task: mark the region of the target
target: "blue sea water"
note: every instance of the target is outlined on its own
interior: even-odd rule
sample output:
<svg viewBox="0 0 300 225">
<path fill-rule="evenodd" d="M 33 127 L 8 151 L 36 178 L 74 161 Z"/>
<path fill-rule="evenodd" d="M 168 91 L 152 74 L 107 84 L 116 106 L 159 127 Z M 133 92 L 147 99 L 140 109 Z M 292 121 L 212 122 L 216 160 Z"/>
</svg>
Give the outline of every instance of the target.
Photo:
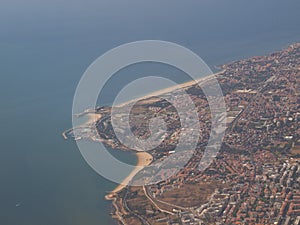
<svg viewBox="0 0 300 225">
<path fill-rule="evenodd" d="M 109 215 L 110 203 L 104 200 L 105 193 L 116 186 L 94 172 L 81 157 L 75 142 L 62 140 L 61 132 L 72 126 L 72 101 L 76 86 L 81 76 L 90 63 L 107 50 L 127 42 L 146 39 L 156 39 L 170 41 L 186 46 L 201 56 L 211 67 L 230 61 L 279 50 L 291 43 L 300 41 L 300 2 L 295 0 L 249 1 L 234 0 L 220 1 L 215 0 L 183 1 L 131 1 L 67 0 L 41 1 L 2 0 L 0 8 L 0 118 L 1 123 L 0 136 L 0 224 L 15 225 L 74 225 L 115 224 Z M 134 154 L 121 152 L 112 152 L 121 159 L 134 164 L 136 160 Z M 121 88 L 115 78 L 107 88 L 113 93 Z M 108 91 L 102 100 L 106 103 L 111 103 L 113 97 Z M 129 69 L 124 77 L 130 80 L 136 76 Z M 183 81 L 187 78 L 175 78 Z"/>
</svg>

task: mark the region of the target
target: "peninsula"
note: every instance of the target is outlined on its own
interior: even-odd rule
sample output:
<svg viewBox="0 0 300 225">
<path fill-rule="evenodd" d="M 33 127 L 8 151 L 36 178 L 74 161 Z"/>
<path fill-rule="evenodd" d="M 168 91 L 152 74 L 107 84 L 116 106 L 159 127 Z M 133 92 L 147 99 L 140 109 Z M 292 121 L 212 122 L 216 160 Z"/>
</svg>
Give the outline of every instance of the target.
<svg viewBox="0 0 300 225">
<path fill-rule="evenodd" d="M 147 127 L 149 120 L 155 116 L 159 116 L 166 121 L 168 130 L 167 134 L 163 134 L 162 143 L 156 148 L 143 155 L 140 152 L 139 165 L 144 166 L 170 156 L 178 141 L 180 130 L 180 123 L 176 110 L 162 97 L 170 93 L 176 96 L 178 88 L 184 88 L 193 100 L 197 108 L 201 127 L 201 136 L 193 156 L 179 173 L 159 183 L 140 187 L 134 187 L 126 186 L 130 180 L 139 175 L 139 170 L 135 170 L 124 181 L 125 185 L 118 186 L 107 198 L 113 200 L 113 215 L 122 224 L 299 224 L 300 218 L 299 202 L 300 196 L 300 145 L 299 108 L 300 98 L 299 94 L 300 66 L 300 43 L 292 45 L 285 49 L 265 56 L 258 56 L 233 62 L 222 66 L 222 71 L 215 75 L 222 89 L 226 103 L 227 113 L 226 121 L 227 127 L 226 133 L 221 150 L 212 164 L 204 171 L 199 171 L 198 167 L 210 134 L 211 124 L 211 117 L 208 103 L 203 92 L 197 82 L 209 82 L 209 77 L 196 82 L 190 82 L 141 98 L 134 106 L 131 119 L 132 133 L 146 139 L 150 135 Z M 110 115 L 111 107 L 100 107 L 90 111 L 91 117 L 87 124 L 72 129 L 78 129 L 82 139 L 87 139 L 101 142 L 115 149 L 130 150 L 118 140 L 112 128 Z M 122 113 L 118 126 L 122 131 Z M 177 94 L 178 104 L 185 104 Z M 69 135 L 73 131 L 69 131 L 64 135 Z M 120 108 L 129 103 L 123 103 Z"/>
</svg>

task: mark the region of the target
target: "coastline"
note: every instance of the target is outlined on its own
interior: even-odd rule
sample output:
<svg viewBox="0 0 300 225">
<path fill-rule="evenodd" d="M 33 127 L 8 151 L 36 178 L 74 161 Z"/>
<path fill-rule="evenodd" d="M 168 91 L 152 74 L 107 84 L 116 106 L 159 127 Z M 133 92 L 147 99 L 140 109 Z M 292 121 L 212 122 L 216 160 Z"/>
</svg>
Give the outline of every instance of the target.
<svg viewBox="0 0 300 225">
<path fill-rule="evenodd" d="M 150 154 L 146 152 L 137 152 L 135 153 L 138 159 L 137 164 L 133 170 L 130 173 L 122 182 L 121 184 L 120 184 L 109 193 L 111 194 L 116 194 L 124 189 L 138 172 L 144 168 L 144 167 L 150 165 L 153 160 L 153 156 Z"/>
<path fill-rule="evenodd" d="M 85 115 L 89 118 L 87 120 L 83 125 L 88 125 L 96 123 L 97 120 L 98 122 L 99 118 L 100 120 L 102 116 L 101 114 L 93 113 L 89 113 Z"/>
<path fill-rule="evenodd" d="M 138 158 L 137 164 L 127 177 L 123 180 L 121 184 L 117 185 L 112 191 L 108 192 L 105 196 L 105 200 L 111 201 L 114 209 L 115 210 L 112 217 L 125 224 L 125 222 L 122 216 L 122 211 L 119 207 L 117 201 L 118 197 L 118 193 L 122 191 L 129 183 L 140 170 L 152 163 L 153 159 L 152 155 L 146 152 L 142 152 L 136 151 L 135 153 Z M 151 93 L 145 95 L 119 104 L 116 104 L 115 107 L 123 107 L 128 104 L 143 100 L 146 102 L 152 100 L 151 98 L 155 96 L 159 96 L 179 89 L 186 88 L 195 84 L 198 83 L 204 82 L 216 77 L 219 74 L 224 72 L 226 70 L 223 70 L 216 73 L 194 80 L 189 81 L 179 84 Z M 94 117 L 90 115 L 92 118 L 88 121 L 93 122 Z"/>
<path fill-rule="evenodd" d="M 225 70 L 225 69 L 220 71 L 194 80 L 187 81 L 180 84 L 177 84 L 173 86 L 147 94 L 143 96 L 137 97 L 131 100 L 126 101 L 122 103 L 116 104 L 113 106 L 118 107 L 123 107 L 128 104 L 142 100 L 146 100 L 149 98 L 166 94 L 170 92 L 175 91 L 181 88 L 186 88 L 195 84 L 198 83 L 198 84 L 209 80 L 215 78 L 216 78 L 216 76 L 224 72 Z"/>
<path fill-rule="evenodd" d="M 126 203 L 127 195 L 130 191 L 130 186 L 128 186 L 137 173 L 145 167 L 153 162 L 153 157 L 149 153 L 143 152 L 139 152 L 138 150 L 134 152 L 138 158 L 137 164 L 134 168 L 124 180 L 120 184 L 116 184 L 116 187 L 112 191 L 106 192 L 105 199 L 111 202 L 113 208 L 111 212 L 112 218 L 113 218 L 125 224 L 126 218 L 135 214 L 130 210 L 126 211 L 127 204 Z M 226 71 L 226 67 L 224 66 L 222 71 L 203 77 L 199 79 L 190 81 L 157 91 L 139 97 L 135 97 L 131 100 L 126 101 L 119 104 L 115 104 L 114 107 L 124 107 L 128 104 L 136 103 L 137 101 L 141 101 L 141 105 L 157 101 L 155 96 L 164 96 L 164 95 L 177 90 L 181 88 L 184 89 L 189 88 L 189 87 L 198 83 L 205 82 L 210 80 L 216 76 Z M 91 112 L 87 114 L 88 120 L 84 123 L 90 124 L 94 122 L 98 119 L 101 119 L 101 114 L 95 115 L 97 112 Z"/>
<path fill-rule="evenodd" d="M 152 155 L 146 152 L 142 152 L 136 151 L 135 153 L 138 159 L 137 164 L 127 177 L 125 177 L 121 184 L 117 186 L 105 196 L 106 201 L 107 200 L 111 200 L 113 201 L 117 193 L 118 193 L 124 189 L 129 183 L 137 173 L 145 167 L 152 163 L 153 159 Z M 224 72 L 224 70 L 223 70 L 216 73 L 194 80 L 189 81 L 179 84 L 160 90 L 156 91 L 134 99 L 118 104 L 115 105 L 115 107 L 123 107 L 131 103 L 143 100 L 147 101 L 149 98 L 162 95 L 179 89 L 186 88 L 195 84 L 198 83 L 204 82 L 214 78 L 219 74 Z M 101 114 L 98 114 L 93 112 L 89 112 L 85 114 L 88 118 L 88 120 L 82 125 L 86 125 L 86 126 L 90 125 L 94 123 L 102 117 Z"/>
<path fill-rule="evenodd" d="M 121 184 L 120 184 L 107 194 L 104 196 L 105 200 L 113 202 L 112 203 L 112 205 L 115 211 L 112 214 L 112 218 L 122 222 L 124 224 L 126 224 L 122 216 L 122 212 L 118 206 L 117 201 L 118 193 L 124 189 L 138 172 L 144 168 L 146 166 L 152 163 L 153 159 L 152 155 L 146 152 L 137 152 L 135 153 L 138 158 L 137 164 L 127 177 L 123 180 Z"/>
<path fill-rule="evenodd" d="M 131 171 L 127 177 L 125 177 L 121 184 L 120 184 L 113 189 L 110 193 L 105 196 L 105 199 L 109 200 L 113 200 L 113 196 L 124 189 L 138 172 L 144 168 L 144 167 L 150 165 L 153 160 L 153 156 L 150 154 L 146 152 L 140 152 L 138 151 L 134 153 L 137 157 L 137 164 L 136 164 L 134 169 Z M 93 124 L 102 117 L 101 114 L 93 113 L 88 113 L 85 115 L 89 118 L 87 120 L 83 125 L 83 126 L 87 126 Z"/>
</svg>

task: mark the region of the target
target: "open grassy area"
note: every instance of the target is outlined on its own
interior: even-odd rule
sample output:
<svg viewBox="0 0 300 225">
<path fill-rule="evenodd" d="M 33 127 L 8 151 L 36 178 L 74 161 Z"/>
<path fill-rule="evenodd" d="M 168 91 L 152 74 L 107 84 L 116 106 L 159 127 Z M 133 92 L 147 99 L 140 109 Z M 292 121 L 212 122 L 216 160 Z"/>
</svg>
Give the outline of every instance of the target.
<svg viewBox="0 0 300 225">
<path fill-rule="evenodd" d="M 205 203 L 213 193 L 214 192 L 216 188 L 221 188 L 226 186 L 224 184 L 216 183 L 200 183 L 198 184 L 184 184 L 183 187 L 166 192 L 159 197 L 158 199 L 162 201 L 166 202 L 183 207 L 189 207 L 200 206 L 200 205 Z"/>
</svg>

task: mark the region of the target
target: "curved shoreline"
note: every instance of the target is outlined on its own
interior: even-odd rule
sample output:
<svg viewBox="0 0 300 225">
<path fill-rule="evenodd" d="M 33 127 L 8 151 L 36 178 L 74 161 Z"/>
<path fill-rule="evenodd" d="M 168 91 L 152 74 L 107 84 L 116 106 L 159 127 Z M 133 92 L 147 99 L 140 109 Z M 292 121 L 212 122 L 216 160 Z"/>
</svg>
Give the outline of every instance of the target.
<svg viewBox="0 0 300 225">
<path fill-rule="evenodd" d="M 152 163 L 153 159 L 153 156 L 150 154 L 146 152 L 142 151 L 135 151 L 135 155 L 137 156 L 137 164 L 136 164 L 134 169 L 125 177 L 121 184 L 118 184 L 110 193 L 105 196 L 105 199 L 109 200 L 113 200 L 113 196 L 124 189 L 134 177 L 137 173 L 145 167 Z M 86 115 L 88 118 L 84 125 L 89 125 L 94 123 L 98 120 L 101 119 L 101 114 L 91 113 L 87 113 Z"/>
<path fill-rule="evenodd" d="M 123 190 L 129 183 L 137 173 L 145 167 L 152 163 L 153 159 L 152 155 L 146 152 L 142 152 L 136 151 L 136 155 L 138 159 L 137 165 L 135 167 L 130 173 L 127 177 L 125 177 L 121 184 L 117 185 L 113 190 L 108 193 L 105 197 L 106 200 L 113 200 L 116 194 Z M 115 107 L 122 107 L 133 102 L 136 102 L 140 100 L 146 100 L 154 96 L 157 96 L 172 92 L 181 88 L 185 88 L 195 84 L 207 81 L 213 78 L 216 78 L 214 77 L 224 71 L 219 71 L 219 72 L 194 80 L 189 81 L 176 85 L 160 90 L 145 95 L 119 104 L 116 104 Z M 98 114 L 94 112 L 86 112 L 85 114 L 88 118 L 88 120 L 83 124 L 85 125 L 89 125 L 96 122 L 97 120 L 101 119 L 101 114 Z"/>
<path fill-rule="evenodd" d="M 111 197 L 108 195 L 112 195 L 116 194 L 124 189 L 134 177 L 137 173 L 145 167 L 149 165 L 153 160 L 153 156 L 150 154 L 146 152 L 137 152 L 135 153 L 138 159 L 137 165 L 135 167 L 130 173 L 122 182 L 121 184 L 120 184 L 109 193 L 106 198 L 107 198 Z"/>
</svg>

